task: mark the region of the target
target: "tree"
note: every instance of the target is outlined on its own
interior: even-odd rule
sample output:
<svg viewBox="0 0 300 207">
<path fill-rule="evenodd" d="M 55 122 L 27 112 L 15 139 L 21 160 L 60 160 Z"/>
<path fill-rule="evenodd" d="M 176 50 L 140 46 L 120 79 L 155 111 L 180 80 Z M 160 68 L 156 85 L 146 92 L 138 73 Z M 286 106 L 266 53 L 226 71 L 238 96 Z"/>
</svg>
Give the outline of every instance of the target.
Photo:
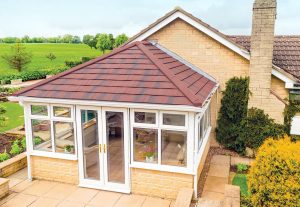
<svg viewBox="0 0 300 207">
<path fill-rule="evenodd" d="M 32 55 L 26 51 L 26 48 L 19 42 L 18 42 L 13 46 L 11 47 L 12 53 L 3 55 L 2 57 L 13 69 L 17 69 L 20 72 L 27 64 L 31 62 L 31 59 Z"/>
<path fill-rule="evenodd" d="M 77 44 L 81 43 L 81 40 L 79 36 L 73 36 L 71 42 L 73 44 Z"/>
<path fill-rule="evenodd" d="M 82 41 L 84 44 L 88 45 L 91 49 L 94 48 L 96 49 L 96 46 L 97 42 L 94 36 L 87 34 L 88 35 L 84 35 Z"/>
<path fill-rule="evenodd" d="M 53 53 L 48 53 L 50 54 L 46 55 L 46 59 L 47 58 L 52 61 L 57 58 L 56 57 Z"/>
<path fill-rule="evenodd" d="M 13 37 L 6 37 L 2 39 L 2 42 L 5 43 L 16 43 L 18 39 L 19 38 Z"/>
<path fill-rule="evenodd" d="M 62 42 L 65 43 L 71 43 L 72 42 L 73 36 L 69 34 L 67 34 L 62 37 Z"/>
<path fill-rule="evenodd" d="M 108 49 L 111 50 L 113 49 L 114 42 L 116 40 L 114 39 L 113 34 L 109 34 L 109 37 L 111 41 L 111 47 Z"/>
<path fill-rule="evenodd" d="M 24 43 L 30 43 L 31 41 L 30 37 L 28 35 L 24 35 L 26 36 L 22 37 L 21 42 Z"/>
<path fill-rule="evenodd" d="M 226 87 L 225 91 L 222 91 L 223 97 L 221 101 L 221 106 L 219 114 L 218 121 L 217 119 L 218 126 L 216 130 L 216 137 L 218 142 L 225 146 L 238 152 L 243 152 L 244 148 L 244 145 L 240 146 L 239 133 L 241 121 L 247 116 L 247 111 L 249 95 L 249 78 L 242 78 L 233 77 L 226 83 Z"/>
<path fill-rule="evenodd" d="M 112 48 L 112 42 L 109 36 L 110 35 L 108 35 L 104 33 L 103 34 L 99 34 L 97 38 L 97 42 L 96 46 L 103 54 L 105 51 L 106 50 L 110 50 L 108 49 Z"/>
<path fill-rule="evenodd" d="M 126 34 L 123 33 L 123 34 L 118 35 L 115 39 L 114 44 L 114 48 L 118 47 L 123 44 L 128 40 L 128 36 L 127 38 Z"/>
</svg>

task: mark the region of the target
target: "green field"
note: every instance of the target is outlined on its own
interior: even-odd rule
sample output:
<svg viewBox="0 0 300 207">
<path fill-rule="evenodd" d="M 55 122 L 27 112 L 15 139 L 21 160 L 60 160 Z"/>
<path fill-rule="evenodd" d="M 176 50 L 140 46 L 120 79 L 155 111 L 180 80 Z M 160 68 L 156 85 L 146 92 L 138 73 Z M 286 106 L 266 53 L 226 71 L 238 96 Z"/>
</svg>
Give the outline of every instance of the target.
<svg viewBox="0 0 300 207">
<path fill-rule="evenodd" d="M 32 55 L 31 63 L 27 65 L 25 70 L 37 70 L 54 69 L 64 67 L 64 61 L 66 60 L 70 61 L 71 60 L 80 60 L 81 57 L 95 57 L 100 56 L 101 52 L 95 49 L 90 49 L 87 45 L 83 44 L 23 44 L 26 48 Z M 16 70 L 10 68 L 8 64 L 1 58 L 2 55 L 10 52 L 12 44 L 0 44 L 0 74 L 8 74 L 17 73 Z M 45 57 L 48 53 L 53 53 L 57 58 L 52 61 Z"/>
<path fill-rule="evenodd" d="M 15 128 L 24 124 L 24 120 L 23 109 L 18 103 L 8 102 L 3 102 L 5 103 L 0 103 L 0 105 L 4 106 L 6 109 L 7 110 L 5 114 L 4 114 L 7 118 L 7 120 L 4 126 L 0 126 L 0 132 L 4 132 L 11 129 Z"/>
</svg>

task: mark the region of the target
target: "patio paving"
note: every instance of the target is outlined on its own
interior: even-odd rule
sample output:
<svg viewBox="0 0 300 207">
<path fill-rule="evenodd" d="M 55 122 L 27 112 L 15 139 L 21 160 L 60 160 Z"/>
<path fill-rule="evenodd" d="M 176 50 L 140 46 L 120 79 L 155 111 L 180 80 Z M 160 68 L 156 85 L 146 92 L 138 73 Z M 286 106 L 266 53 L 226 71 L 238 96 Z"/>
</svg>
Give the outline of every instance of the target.
<svg viewBox="0 0 300 207">
<path fill-rule="evenodd" d="M 27 180 L 27 169 L 24 169 L 8 177 L 10 180 L 10 194 L 6 197 L 0 200 L 0 206 L 7 207 L 59 207 L 169 207 L 173 205 L 173 201 L 164 199 L 133 194 L 126 194 L 83 188 L 73 185 L 40 180 L 30 181 Z"/>
</svg>

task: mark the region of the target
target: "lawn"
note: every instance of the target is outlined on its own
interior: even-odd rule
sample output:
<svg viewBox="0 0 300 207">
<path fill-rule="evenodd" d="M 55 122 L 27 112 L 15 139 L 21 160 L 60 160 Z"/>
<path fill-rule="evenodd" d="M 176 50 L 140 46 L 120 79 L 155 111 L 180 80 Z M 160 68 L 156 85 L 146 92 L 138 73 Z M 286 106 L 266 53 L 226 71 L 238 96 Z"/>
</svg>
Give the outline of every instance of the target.
<svg viewBox="0 0 300 207">
<path fill-rule="evenodd" d="M 81 57 L 95 57 L 100 56 L 101 52 L 99 50 L 93 49 L 84 44 L 23 44 L 26 48 L 28 52 L 32 53 L 32 58 L 31 62 L 27 65 L 25 70 L 35 70 L 54 69 L 64 67 L 65 60 L 80 60 Z M 0 44 L 0 74 L 8 74 L 17 73 L 16 70 L 9 68 L 9 66 L 1 57 L 3 54 L 10 53 L 12 44 Z M 45 57 L 48 53 L 53 53 L 57 58 L 52 61 Z"/>
<path fill-rule="evenodd" d="M 23 109 L 18 103 L 8 102 L 3 102 L 5 103 L 0 103 L 0 105 L 4 106 L 5 107 L 7 111 L 4 115 L 8 118 L 7 123 L 4 125 L 6 126 L 0 126 L 0 132 L 4 132 L 11 129 L 15 128 L 24 124 L 24 120 Z"/>
<path fill-rule="evenodd" d="M 233 179 L 232 183 L 233 185 L 240 186 L 241 194 L 241 195 L 246 196 L 248 196 L 249 195 L 247 183 L 247 179 L 246 174 L 236 174 Z"/>
</svg>

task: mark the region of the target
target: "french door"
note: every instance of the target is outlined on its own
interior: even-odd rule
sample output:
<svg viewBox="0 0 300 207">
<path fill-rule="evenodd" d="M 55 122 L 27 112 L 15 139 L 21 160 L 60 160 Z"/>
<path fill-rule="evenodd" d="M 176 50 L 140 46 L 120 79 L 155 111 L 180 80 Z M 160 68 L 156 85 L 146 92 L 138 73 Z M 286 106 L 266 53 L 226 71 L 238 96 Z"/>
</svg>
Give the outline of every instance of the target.
<svg viewBox="0 0 300 207">
<path fill-rule="evenodd" d="M 130 192 L 129 177 L 129 170 L 128 133 L 128 113 L 127 109 L 112 108 L 100 107 L 102 108 L 82 107 L 78 107 L 77 110 L 78 136 L 79 168 L 80 186 L 100 189 L 128 193 Z"/>
</svg>

